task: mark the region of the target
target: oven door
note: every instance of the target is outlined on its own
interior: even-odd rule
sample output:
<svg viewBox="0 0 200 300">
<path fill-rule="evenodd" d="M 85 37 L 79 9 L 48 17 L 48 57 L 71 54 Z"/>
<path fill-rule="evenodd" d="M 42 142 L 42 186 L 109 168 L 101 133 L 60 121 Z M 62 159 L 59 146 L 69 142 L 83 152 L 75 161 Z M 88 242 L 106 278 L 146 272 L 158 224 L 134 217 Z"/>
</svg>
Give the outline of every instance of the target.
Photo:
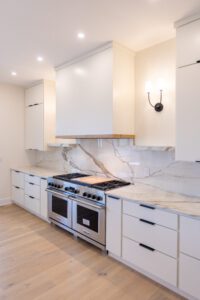
<svg viewBox="0 0 200 300">
<path fill-rule="evenodd" d="M 71 229 L 72 225 L 72 213 L 71 215 L 72 207 L 72 200 L 67 197 L 67 196 L 59 194 L 59 193 L 51 191 L 48 191 L 48 214 L 49 218 L 58 222 L 65 226 L 70 227 Z"/>
<path fill-rule="evenodd" d="M 74 230 L 87 237 L 103 245 L 105 245 L 105 207 L 96 205 L 92 203 L 88 203 L 81 200 L 75 199 L 73 202 L 73 217 L 72 226 Z"/>
</svg>

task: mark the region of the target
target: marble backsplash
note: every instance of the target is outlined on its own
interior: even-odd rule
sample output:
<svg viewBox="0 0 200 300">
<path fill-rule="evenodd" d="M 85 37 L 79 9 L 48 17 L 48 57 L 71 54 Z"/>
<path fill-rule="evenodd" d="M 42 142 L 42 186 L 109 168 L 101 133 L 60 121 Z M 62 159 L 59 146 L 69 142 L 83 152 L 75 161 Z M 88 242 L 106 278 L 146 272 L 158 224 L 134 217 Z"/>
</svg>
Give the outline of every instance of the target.
<svg viewBox="0 0 200 300">
<path fill-rule="evenodd" d="M 47 168 L 54 169 L 64 172 L 75 172 L 79 171 L 94 175 L 97 175 L 122 179 L 132 182 L 142 182 L 162 189 L 168 191 L 180 193 L 192 196 L 200 196 L 200 164 L 189 162 L 175 162 L 175 156 L 174 149 L 165 147 L 162 148 L 140 147 L 134 145 L 132 140 L 109 140 L 79 140 L 79 143 L 68 148 L 59 147 L 47 152 L 41 152 L 37 151 L 35 154 L 36 165 Z"/>
</svg>

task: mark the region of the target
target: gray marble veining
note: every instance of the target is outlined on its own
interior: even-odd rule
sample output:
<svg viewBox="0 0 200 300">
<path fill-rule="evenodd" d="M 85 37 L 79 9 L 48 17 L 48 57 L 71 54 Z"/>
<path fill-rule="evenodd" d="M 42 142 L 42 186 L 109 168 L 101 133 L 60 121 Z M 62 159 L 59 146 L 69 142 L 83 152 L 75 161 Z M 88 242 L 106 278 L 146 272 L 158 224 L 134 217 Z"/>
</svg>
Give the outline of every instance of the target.
<svg viewBox="0 0 200 300">
<path fill-rule="evenodd" d="M 119 140 L 91 140 L 79 140 L 80 143 L 70 148 L 60 148 L 45 152 L 36 152 L 36 165 L 42 167 L 60 170 L 62 172 L 72 172 L 76 171 L 85 172 L 92 175 L 97 175 L 127 180 L 132 183 L 137 182 L 144 183 L 148 185 L 157 187 L 170 192 L 180 193 L 191 196 L 200 196 L 200 164 L 189 162 L 175 162 L 175 156 L 174 149 L 167 147 L 138 147 L 134 145 L 132 140 L 125 139 Z"/>
</svg>

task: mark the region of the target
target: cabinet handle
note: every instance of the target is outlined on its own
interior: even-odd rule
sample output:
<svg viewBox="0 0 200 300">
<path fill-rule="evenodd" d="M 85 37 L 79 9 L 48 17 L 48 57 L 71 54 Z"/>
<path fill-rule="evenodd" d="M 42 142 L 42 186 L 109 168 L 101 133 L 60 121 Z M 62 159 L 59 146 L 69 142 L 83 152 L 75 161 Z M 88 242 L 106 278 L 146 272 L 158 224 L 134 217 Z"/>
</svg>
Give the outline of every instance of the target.
<svg viewBox="0 0 200 300">
<path fill-rule="evenodd" d="M 196 63 L 200 63 L 200 60 L 197 60 Z"/>
<path fill-rule="evenodd" d="M 34 185 L 34 183 L 30 182 L 29 183 L 30 185 Z"/>
<path fill-rule="evenodd" d="M 108 196 L 108 198 L 115 199 L 116 200 L 120 200 L 120 198 L 113 196 Z"/>
<path fill-rule="evenodd" d="M 20 171 L 15 170 L 16 173 L 20 173 Z"/>
<path fill-rule="evenodd" d="M 148 221 L 144 219 L 139 219 L 139 221 L 146 223 L 150 225 L 155 225 L 155 223 L 153 222 Z"/>
<path fill-rule="evenodd" d="M 139 204 L 140 206 L 146 208 L 154 210 L 155 208 L 155 207 L 143 204 Z"/>
<path fill-rule="evenodd" d="M 34 177 L 34 175 L 33 174 L 29 174 L 29 176 Z"/>
<path fill-rule="evenodd" d="M 28 105 L 28 107 L 32 107 L 34 105 Z"/>
<path fill-rule="evenodd" d="M 41 177 L 41 180 L 47 180 L 47 178 L 45 178 Z"/>
<path fill-rule="evenodd" d="M 29 198 L 34 199 L 36 198 L 32 196 L 28 196 L 30 197 Z"/>
<path fill-rule="evenodd" d="M 140 243 L 139 242 L 139 246 L 140 246 L 144 248 L 153 252 L 154 250 L 155 252 L 155 249 L 144 244 Z"/>
<path fill-rule="evenodd" d="M 20 187 L 16 186 L 15 187 L 16 189 L 20 189 Z"/>
<path fill-rule="evenodd" d="M 35 106 L 39 105 L 39 103 L 35 103 L 35 104 L 32 105 Z"/>
</svg>

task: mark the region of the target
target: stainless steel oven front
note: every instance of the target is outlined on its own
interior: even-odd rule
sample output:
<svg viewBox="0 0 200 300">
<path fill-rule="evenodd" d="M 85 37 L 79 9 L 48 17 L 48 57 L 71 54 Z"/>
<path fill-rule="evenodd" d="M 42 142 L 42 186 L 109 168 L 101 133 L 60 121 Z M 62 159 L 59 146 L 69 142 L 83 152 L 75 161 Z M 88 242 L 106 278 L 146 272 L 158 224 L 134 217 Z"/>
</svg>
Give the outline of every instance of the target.
<svg viewBox="0 0 200 300">
<path fill-rule="evenodd" d="M 52 222 L 56 222 L 56 224 L 58 223 L 63 226 L 65 227 L 72 228 L 72 200 L 67 196 L 53 191 L 49 191 L 48 189 L 48 215 Z"/>
<path fill-rule="evenodd" d="M 104 247 L 106 243 L 106 237 L 105 229 L 106 231 L 105 216 L 105 206 L 99 204 L 99 205 L 94 202 L 88 201 L 83 200 L 77 197 L 78 198 L 73 199 L 73 206 L 72 229 L 81 234 L 81 236 L 85 236 L 88 241 L 88 239 L 95 242 L 96 242 L 100 244 Z"/>
</svg>

